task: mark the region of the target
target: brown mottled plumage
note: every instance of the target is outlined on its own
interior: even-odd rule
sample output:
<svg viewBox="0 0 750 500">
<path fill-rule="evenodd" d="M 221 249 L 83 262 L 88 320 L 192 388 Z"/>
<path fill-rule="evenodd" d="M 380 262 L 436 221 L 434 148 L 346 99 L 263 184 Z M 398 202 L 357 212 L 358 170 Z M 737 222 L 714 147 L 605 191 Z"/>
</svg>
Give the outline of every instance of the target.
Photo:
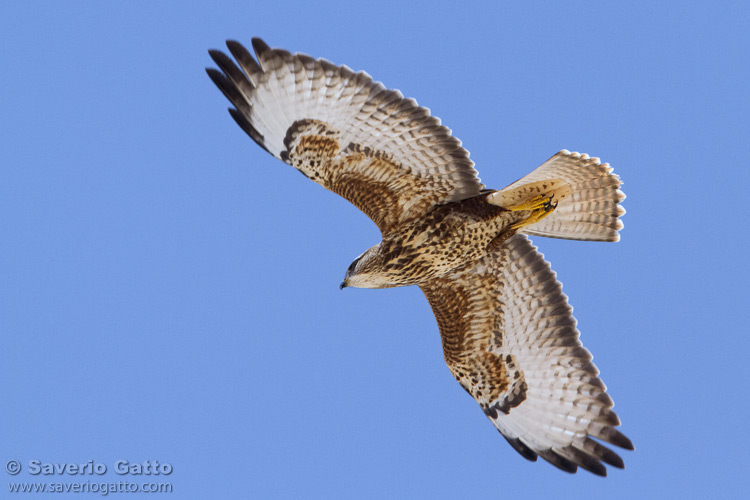
<svg viewBox="0 0 750 500">
<path fill-rule="evenodd" d="M 360 72 L 322 60 L 269 47 L 259 39 L 252 39 L 258 61 L 238 42 L 226 42 L 239 66 L 221 51 L 209 51 L 221 71 L 207 69 L 209 75 L 234 106 L 229 112 L 246 133 L 270 154 L 293 166 L 310 179 L 350 201 L 379 225 L 383 240 L 352 262 L 341 285 L 374 288 L 417 285 L 424 291 L 438 322 L 447 365 L 462 387 L 475 398 L 495 426 L 518 452 L 531 461 L 540 456 L 565 471 L 574 472 L 580 467 L 600 475 L 607 475 L 603 463 L 623 468 L 621 457 L 592 438 L 633 450 L 631 442 L 614 428 L 620 424 L 590 354 L 580 343 L 571 308 L 548 264 L 525 234 L 584 240 L 618 241 L 622 215 L 620 183 L 609 166 L 587 156 L 562 150 L 527 176 L 501 190 L 487 190 L 480 182 L 467 151 L 429 111 Z"/>
</svg>

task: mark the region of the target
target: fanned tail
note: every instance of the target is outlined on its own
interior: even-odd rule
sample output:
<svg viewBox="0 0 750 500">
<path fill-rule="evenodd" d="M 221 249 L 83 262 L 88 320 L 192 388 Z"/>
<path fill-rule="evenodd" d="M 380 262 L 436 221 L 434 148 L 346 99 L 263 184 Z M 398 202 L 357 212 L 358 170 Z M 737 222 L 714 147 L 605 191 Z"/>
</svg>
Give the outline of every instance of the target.
<svg viewBox="0 0 750 500">
<path fill-rule="evenodd" d="M 602 241 L 619 241 L 619 230 L 624 226 L 619 219 L 626 211 L 618 204 L 626 198 L 620 189 L 621 183 L 618 176 L 612 173 L 612 168 L 606 163 L 602 164 L 598 158 L 592 158 L 585 154 L 562 150 L 526 176 L 503 189 L 489 195 L 487 199 L 490 203 L 507 208 L 520 205 L 534 197 L 549 197 L 556 205 L 554 211 L 537 222 L 523 226 L 522 232 L 532 235 L 579 240 Z"/>
</svg>

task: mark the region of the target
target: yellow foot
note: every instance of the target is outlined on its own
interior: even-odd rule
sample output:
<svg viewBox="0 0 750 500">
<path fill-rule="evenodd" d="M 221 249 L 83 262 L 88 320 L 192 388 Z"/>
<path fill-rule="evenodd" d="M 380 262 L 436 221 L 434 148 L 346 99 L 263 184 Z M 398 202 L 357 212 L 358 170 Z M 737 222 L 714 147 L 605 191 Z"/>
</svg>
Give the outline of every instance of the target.
<svg viewBox="0 0 750 500">
<path fill-rule="evenodd" d="M 557 204 L 556 200 L 553 207 L 554 194 L 544 195 L 539 195 L 529 199 L 522 203 L 507 207 L 508 210 L 513 211 L 517 211 L 545 209 L 548 211 L 552 210 Z"/>
<path fill-rule="evenodd" d="M 519 229 L 525 226 L 538 222 L 547 216 L 555 210 L 558 204 L 557 200 L 554 200 L 554 194 L 549 195 L 543 195 L 537 196 L 520 204 L 508 207 L 509 211 L 531 211 L 530 216 L 526 219 L 515 223 L 510 227 L 513 229 Z"/>
</svg>

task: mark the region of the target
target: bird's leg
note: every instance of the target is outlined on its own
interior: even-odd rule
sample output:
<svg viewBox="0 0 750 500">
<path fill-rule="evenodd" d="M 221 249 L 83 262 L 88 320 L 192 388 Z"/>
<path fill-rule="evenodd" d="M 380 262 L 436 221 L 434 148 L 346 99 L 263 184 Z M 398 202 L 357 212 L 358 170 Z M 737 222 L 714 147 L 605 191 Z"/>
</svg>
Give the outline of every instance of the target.
<svg viewBox="0 0 750 500">
<path fill-rule="evenodd" d="M 550 211 L 556 207 L 557 203 L 555 200 L 553 204 L 554 192 L 549 194 L 543 194 L 532 197 L 521 203 L 505 207 L 507 210 L 514 211 L 527 211 L 525 210 L 535 211 L 539 209 L 545 209 L 546 211 Z"/>
<path fill-rule="evenodd" d="M 506 208 L 511 211 L 531 211 L 529 217 L 521 221 L 514 223 L 511 228 L 516 230 L 528 225 L 538 222 L 554 211 L 558 205 L 558 201 L 554 199 L 554 193 L 536 196 L 522 203 L 508 207 Z"/>
</svg>

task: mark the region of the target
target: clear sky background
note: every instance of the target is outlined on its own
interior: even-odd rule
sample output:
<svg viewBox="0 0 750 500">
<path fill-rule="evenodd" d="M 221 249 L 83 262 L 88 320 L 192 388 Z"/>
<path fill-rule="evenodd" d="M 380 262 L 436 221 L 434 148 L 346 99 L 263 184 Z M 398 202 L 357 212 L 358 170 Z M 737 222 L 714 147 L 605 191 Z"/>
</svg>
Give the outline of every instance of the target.
<svg viewBox="0 0 750 500">
<path fill-rule="evenodd" d="M 748 492 L 748 273 L 750 12 L 747 2 L 425 2 L 193 2 L 149 2 L 1 2 L 0 7 L 0 459 L 0 498 L 46 498 L 50 495 L 10 495 L 5 482 L 171 481 L 176 492 L 159 498 L 740 498 Z M 339 291 L 338 285 L 351 260 L 380 239 L 378 229 L 360 211 L 263 152 L 230 120 L 227 102 L 205 74 L 209 48 L 222 48 L 227 37 L 249 44 L 252 36 L 262 36 L 269 44 L 362 69 L 428 107 L 465 143 L 486 185 L 499 188 L 521 177 L 563 147 L 608 160 L 625 183 L 625 226 L 619 244 L 533 239 L 557 272 L 575 310 L 584 343 L 592 352 L 636 452 L 622 452 L 627 468 L 602 479 L 583 471 L 571 477 L 543 462 L 529 463 L 509 447 L 445 367 L 436 322 L 419 288 Z M 110 469 L 104 476 L 32 476 L 29 460 L 58 463 L 102 462 Z M 116 460 L 170 462 L 170 476 L 117 476 L 111 469 Z M 18 459 L 24 470 L 11 477 L 3 464 Z"/>
</svg>

